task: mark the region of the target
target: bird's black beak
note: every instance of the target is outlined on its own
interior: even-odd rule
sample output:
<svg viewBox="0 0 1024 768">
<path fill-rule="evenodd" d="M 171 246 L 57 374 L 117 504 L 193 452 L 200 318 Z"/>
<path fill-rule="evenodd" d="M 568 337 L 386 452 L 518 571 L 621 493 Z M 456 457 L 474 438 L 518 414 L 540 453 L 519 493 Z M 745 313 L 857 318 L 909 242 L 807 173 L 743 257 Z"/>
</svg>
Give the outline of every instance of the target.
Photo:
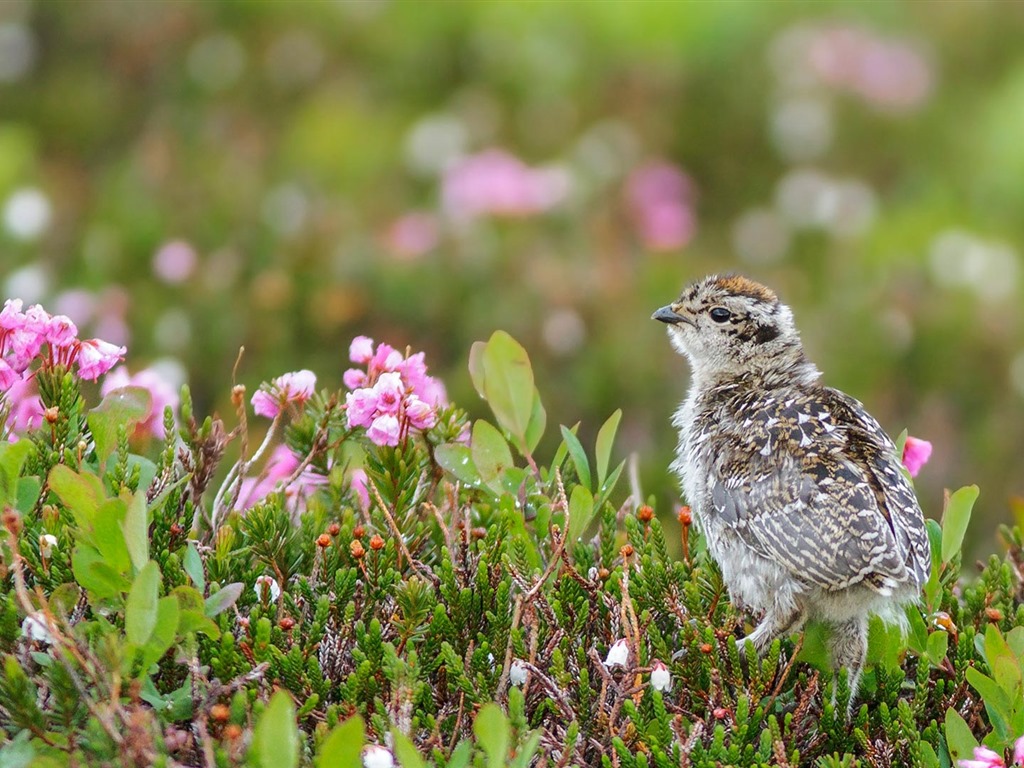
<svg viewBox="0 0 1024 768">
<path fill-rule="evenodd" d="M 652 318 L 668 324 L 677 324 L 681 322 L 690 323 L 688 319 L 674 311 L 671 306 L 665 306 L 660 308 L 653 313 Z"/>
</svg>

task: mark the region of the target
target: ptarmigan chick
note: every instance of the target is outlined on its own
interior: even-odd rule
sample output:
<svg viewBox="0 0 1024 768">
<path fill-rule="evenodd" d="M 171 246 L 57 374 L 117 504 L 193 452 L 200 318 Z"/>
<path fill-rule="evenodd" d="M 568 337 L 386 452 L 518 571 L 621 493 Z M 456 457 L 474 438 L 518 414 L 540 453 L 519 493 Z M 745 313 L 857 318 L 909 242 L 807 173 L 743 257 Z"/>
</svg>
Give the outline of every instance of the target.
<svg viewBox="0 0 1024 768">
<path fill-rule="evenodd" d="M 831 625 L 830 651 L 834 666 L 848 668 L 851 691 L 854 695 L 866 656 L 868 618 L 872 613 L 893 624 L 905 621 L 902 606 L 917 599 L 930 570 L 929 544 L 919 503 L 901 468 L 894 443 L 856 399 L 819 383 L 820 372 L 806 357 L 790 311 L 770 289 L 741 276 L 709 276 L 684 289 L 677 301 L 656 311 L 652 317 L 667 324 L 672 345 L 688 359 L 693 373 L 689 392 L 674 418 L 680 437 L 674 469 L 735 603 L 763 616 L 755 630 L 742 640 L 761 653 L 777 638 L 800 629 L 809 618 Z"/>
</svg>

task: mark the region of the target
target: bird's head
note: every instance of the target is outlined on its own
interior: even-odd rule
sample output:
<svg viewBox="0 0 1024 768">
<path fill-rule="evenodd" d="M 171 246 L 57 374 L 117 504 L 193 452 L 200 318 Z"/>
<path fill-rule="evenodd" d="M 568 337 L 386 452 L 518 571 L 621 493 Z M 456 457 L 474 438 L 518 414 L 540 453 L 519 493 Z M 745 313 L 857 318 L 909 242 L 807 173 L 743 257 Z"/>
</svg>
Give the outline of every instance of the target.
<svg viewBox="0 0 1024 768">
<path fill-rule="evenodd" d="M 723 376 L 776 367 L 790 367 L 803 361 L 802 345 L 789 308 L 780 302 L 772 290 L 745 277 L 734 275 L 721 276 L 712 275 L 695 282 L 684 289 L 676 301 L 657 310 L 652 317 L 667 324 L 672 345 L 689 360 L 695 375 Z"/>
</svg>

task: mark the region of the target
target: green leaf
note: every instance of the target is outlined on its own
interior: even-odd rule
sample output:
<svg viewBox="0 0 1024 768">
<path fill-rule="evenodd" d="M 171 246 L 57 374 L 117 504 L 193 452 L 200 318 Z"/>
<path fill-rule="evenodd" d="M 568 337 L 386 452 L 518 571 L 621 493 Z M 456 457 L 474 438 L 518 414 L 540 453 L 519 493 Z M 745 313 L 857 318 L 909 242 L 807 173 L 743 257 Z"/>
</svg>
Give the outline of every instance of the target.
<svg viewBox="0 0 1024 768">
<path fill-rule="evenodd" d="M 39 499 L 39 495 L 41 490 L 41 481 L 38 477 L 32 476 L 26 476 L 18 479 L 16 491 L 16 499 L 15 503 L 17 510 L 23 514 L 26 514 L 34 508 Z"/>
<path fill-rule="evenodd" d="M 205 578 L 203 564 L 194 541 L 189 541 L 183 559 L 183 567 L 193 583 L 201 594 L 205 592 Z"/>
<path fill-rule="evenodd" d="M 446 768 L 468 768 L 472 757 L 473 747 L 471 740 L 465 739 L 458 743 L 446 765 Z"/>
<path fill-rule="evenodd" d="M 289 694 L 283 690 L 278 690 L 270 700 L 254 729 L 252 746 L 257 760 L 256 765 L 266 768 L 297 768 L 299 761 L 299 738 L 296 720 L 295 706 Z"/>
<path fill-rule="evenodd" d="M 591 475 L 588 460 L 584 448 L 575 433 L 579 426 L 577 423 L 571 431 L 563 425 L 560 427 L 562 436 L 574 465 L 580 484 L 589 490 L 591 487 Z"/>
<path fill-rule="evenodd" d="M 101 403 L 90 411 L 87 420 L 95 441 L 101 467 L 117 447 L 118 427 L 125 425 L 130 435 L 135 425 L 146 418 L 152 407 L 152 397 L 149 391 L 142 387 L 128 386 L 113 390 L 104 397 Z"/>
<path fill-rule="evenodd" d="M 595 446 L 595 460 L 599 487 L 603 487 L 610 461 L 611 452 L 616 434 L 622 415 L 621 409 L 617 409 L 603 424 L 598 433 Z"/>
<path fill-rule="evenodd" d="M 525 444 L 525 452 L 532 453 L 536 448 L 544 434 L 547 420 L 546 412 L 542 404 L 539 391 L 535 388 L 532 410 L 529 422 L 527 426 L 524 438 Z"/>
<path fill-rule="evenodd" d="M 100 479 L 91 473 L 78 474 L 65 465 L 57 464 L 51 470 L 48 477 L 48 484 L 61 501 L 72 513 L 80 528 L 91 533 L 94 518 L 101 502 L 107 497 Z"/>
<path fill-rule="evenodd" d="M 407 737 L 396 729 L 392 729 L 391 733 L 394 753 L 401 768 L 426 768 L 426 765 L 419 753 L 417 749 Z"/>
<path fill-rule="evenodd" d="M 349 718 L 335 727 L 323 742 L 316 758 L 315 763 L 318 768 L 362 768 L 361 752 L 365 742 L 365 728 L 361 716 L 356 715 Z"/>
<path fill-rule="evenodd" d="M 948 649 L 948 636 L 945 631 L 939 630 L 931 633 L 928 637 L 927 646 L 927 655 L 932 664 L 938 666 L 946 656 Z"/>
<path fill-rule="evenodd" d="M 180 614 L 178 600 L 172 596 L 167 596 L 157 601 L 156 618 L 155 623 L 150 636 L 143 650 L 142 665 L 143 673 L 163 656 L 173 644 L 177 633 Z"/>
<path fill-rule="evenodd" d="M 138 571 L 149 561 L 149 546 L 146 495 L 143 489 L 131 496 L 127 504 L 127 508 L 121 526 L 125 543 L 133 566 Z"/>
<path fill-rule="evenodd" d="M 122 592 L 127 591 L 130 587 L 130 582 L 121 574 L 117 572 L 106 563 L 102 555 L 94 547 L 80 543 L 75 548 L 72 554 L 72 570 L 78 584 L 100 600 L 119 598 Z"/>
<path fill-rule="evenodd" d="M 469 446 L 457 443 L 445 443 L 436 447 L 434 451 L 434 458 L 440 466 L 464 484 L 477 484 L 480 480 L 480 475 L 472 459 L 471 451 Z"/>
<path fill-rule="evenodd" d="M 160 693 L 156 688 L 150 677 L 146 676 L 141 687 L 140 697 L 152 706 L 159 714 L 162 720 L 176 722 L 191 718 L 193 710 L 192 701 L 192 685 L 191 678 L 187 678 L 183 685 L 166 695 Z"/>
<path fill-rule="evenodd" d="M 509 744 L 509 725 L 506 717 L 500 708 L 496 703 L 491 702 L 484 705 L 478 713 L 473 725 L 473 730 L 478 744 L 486 754 L 488 768 L 506 768 Z"/>
<path fill-rule="evenodd" d="M 1002 687 L 993 679 L 985 675 L 976 668 L 971 667 L 966 670 L 966 679 L 978 692 L 983 700 L 993 727 L 1002 738 L 1009 739 L 1011 735 L 1009 729 L 1012 705 Z"/>
<path fill-rule="evenodd" d="M 972 758 L 973 749 L 979 745 L 970 728 L 954 708 L 950 707 L 946 712 L 945 721 L 945 735 L 947 745 L 953 765 L 958 765 L 960 760 Z"/>
<path fill-rule="evenodd" d="M 943 513 L 942 524 L 942 558 L 943 562 L 949 562 L 961 548 L 963 539 L 970 519 L 973 506 L 979 494 L 979 489 L 977 485 L 971 485 L 959 489 L 950 496 Z"/>
<path fill-rule="evenodd" d="M 181 612 L 179 621 L 178 630 L 179 634 L 184 635 L 191 633 L 201 633 L 213 639 L 219 638 L 221 633 L 217 624 L 210 618 L 206 616 L 203 612 L 194 610 L 189 610 Z"/>
<path fill-rule="evenodd" d="M 132 564 L 122 526 L 126 513 L 126 504 L 120 499 L 108 499 L 100 504 L 97 510 L 93 524 L 95 545 L 109 566 L 119 573 L 128 574 Z"/>
<path fill-rule="evenodd" d="M 482 353 L 482 362 L 485 396 L 500 425 L 517 438 L 524 440 L 534 406 L 534 380 L 532 368 L 526 350 L 506 332 L 498 330 L 492 335 Z"/>
<path fill-rule="evenodd" d="M 571 553 L 574 546 L 592 520 L 595 512 L 592 494 L 582 485 L 573 486 L 569 501 L 569 522 L 567 534 L 567 541 L 568 551 Z"/>
<path fill-rule="evenodd" d="M 220 613 L 233 605 L 239 598 L 245 586 L 240 582 L 235 582 L 224 587 L 206 599 L 205 603 L 204 612 L 208 617 L 212 617 Z"/>
<path fill-rule="evenodd" d="M 160 571 L 156 561 L 149 561 L 138 573 L 132 585 L 127 598 L 125 613 L 125 630 L 128 641 L 142 647 L 149 641 L 157 622 L 157 608 Z"/>
<path fill-rule="evenodd" d="M 474 423 L 471 441 L 471 453 L 472 459 L 484 483 L 497 493 L 502 493 L 500 478 L 501 473 L 507 468 L 514 466 L 511 452 L 505 439 L 497 429 L 486 421 L 479 420 Z"/>
<path fill-rule="evenodd" d="M 17 500 L 18 492 L 18 481 L 23 465 L 33 449 L 32 443 L 26 439 L 12 443 L 4 441 L 0 445 L 0 500 L 3 506 L 14 506 Z"/>
<path fill-rule="evenodd" d="M 486 399 L 485 375 L 483 361 L 483 355 L 486 347 L 486 343 L 481 341 L 476 341 L 471 345 L 468 365 L 472 383 L 476 391 L 481 399 Z"/>
</svg>

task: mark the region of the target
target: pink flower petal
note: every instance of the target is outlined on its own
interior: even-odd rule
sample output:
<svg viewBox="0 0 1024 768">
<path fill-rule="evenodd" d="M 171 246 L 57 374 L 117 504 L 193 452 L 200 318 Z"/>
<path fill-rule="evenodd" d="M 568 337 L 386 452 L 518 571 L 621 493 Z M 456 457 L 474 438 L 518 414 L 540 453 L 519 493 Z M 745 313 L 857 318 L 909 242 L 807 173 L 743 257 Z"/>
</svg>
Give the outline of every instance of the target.
<svg viewBox="0 0 1024 768">
<path fill-rule="evenodd" d="M 904 445 L 902 460 L 904 465 L 912 477 L 916 477 L 919 472 L 929 459 L 932 452 L 932 444 L 928 441 L 908 436 Z"/>
</svg>

